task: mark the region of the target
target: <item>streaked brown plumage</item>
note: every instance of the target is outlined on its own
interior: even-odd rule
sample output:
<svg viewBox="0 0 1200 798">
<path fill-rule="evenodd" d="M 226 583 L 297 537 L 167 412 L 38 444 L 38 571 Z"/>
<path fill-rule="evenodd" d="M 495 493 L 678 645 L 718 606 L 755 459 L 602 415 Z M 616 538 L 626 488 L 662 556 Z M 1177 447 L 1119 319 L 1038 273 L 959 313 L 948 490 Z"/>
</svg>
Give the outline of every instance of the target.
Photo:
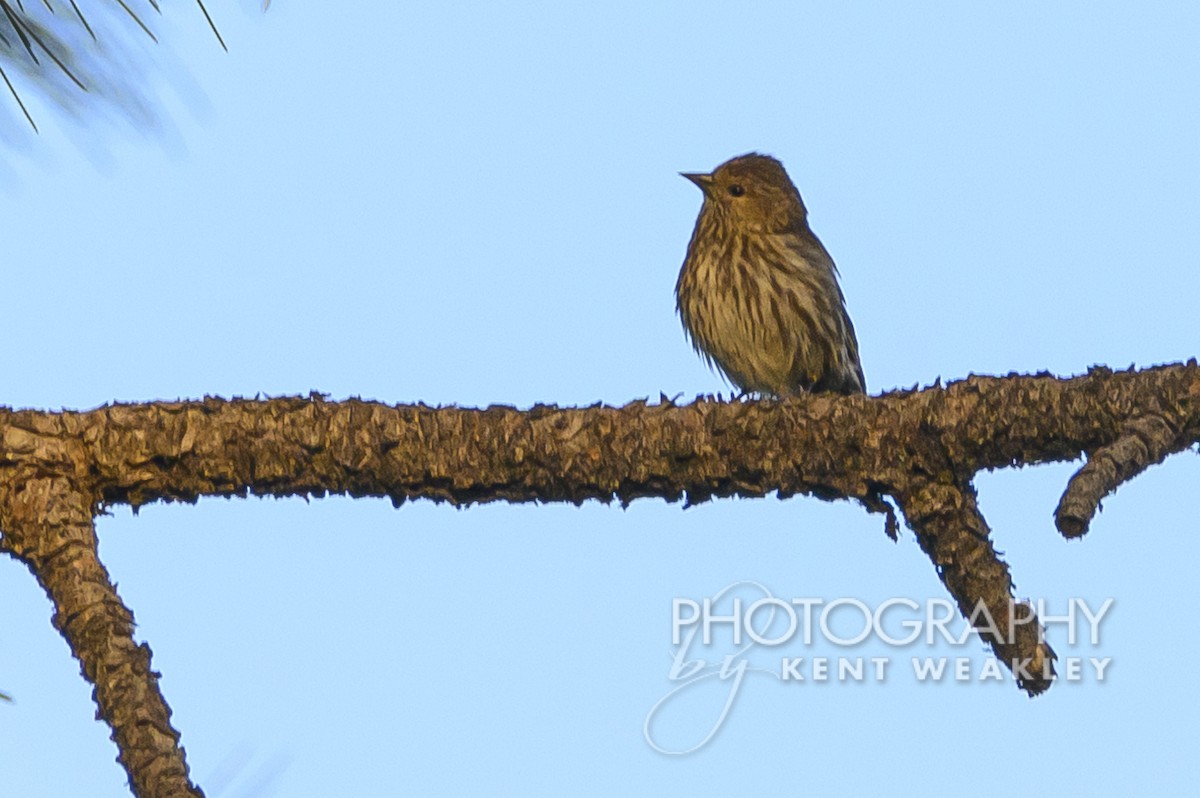
<svg viewBox="0 0 1200 798">
<path fill-rule="evenodd" d="M 676 286 L 677 308 L 694 348 L 741 390 L 784 397 L 802 391 L 832 391 L 848 394 L 866 391 L 854 330 L 848 315 L 832 258 L 808 226 L 805 204 L 779 160 L 752 152 L 727 161 L 709 174 L 682 174 L 704 191 L 704 200 Z"/>
</svg>

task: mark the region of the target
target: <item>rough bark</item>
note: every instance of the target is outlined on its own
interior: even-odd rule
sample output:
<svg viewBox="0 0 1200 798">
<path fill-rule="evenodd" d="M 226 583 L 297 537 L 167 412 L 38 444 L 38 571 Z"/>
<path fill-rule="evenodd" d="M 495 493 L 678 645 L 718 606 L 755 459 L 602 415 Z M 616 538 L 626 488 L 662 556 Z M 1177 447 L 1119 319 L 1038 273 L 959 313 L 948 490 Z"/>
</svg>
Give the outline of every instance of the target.
<svg viewBox="0 0 1200 798">
<path fill-rule="evenodd" d="M 491 501 L 630 501 L 647 496 L 698 503 L 718 497 L 809 494 L 825 499 L 852 499 L 889 516 L 886 530 L 896 534 L 889 497 L 902 514 L 965 616 L 975 622 L 982 607 L 996 627 L 989 631 L 976 624 L 1023 690 L 1034 696 L 1052 684 L 1054 657 L 1029 606 L 1013 602 L 1011 572 L 990 543 L 990 531 L 976 504 L 973 477 L 981 469 L 1088 458 L 1071 480 L 1056 513 L 1057 529 L 1068 537 L 1083 535 L 1102 498 L 1149 466 L 1200 441 L 1200 368 L 1190 363 L 1117 373 L 1101 368 L 1068 380 L 1047 375 L 971 378 L 948 385 L 871 397 L 804 396 L 784 401 L 719 402 L 704 398 L 688 404 L 633 402 L 622 407 L 556 408 L 390 406 L 356 400 L 331 402 L 321 397 L 112 405 L 86 412 L 0 411 L 0 548 L 25 562 L 55 603 L 55 622 L 80 662 L 138 796 L 196 795 L 145 647 L 132 641 L 132 620 L 97 558 L 92 517 L 109 505 L 194 500 L 203 495 L 316 495 L 387 496 L 397 505 L 417 497 L 462 504 Z"/>
<path fill-rule="evenodd" d="M 98 717 L 108 723 L 118 750 L 118 761 L 124 766 L 136 796 L 203 797 L 202 791 L 190 783 L 178 732 L 169 724 L 170 711 L 158 687 L 158 674 L 150 668 L 151 650 L 133 641 L 134 617 L 121 601 L 105 568 L 99 561 L 93 520 L 94 500 L 63 475 L 48 476 L 32 471 L 0 487 L 0 529 L 5 530 L 0 546 L 27 565 L 52 601 L 56 611 L 51 621 L 79 660 L 83 676 L 92 684 Z"/>
</svg>

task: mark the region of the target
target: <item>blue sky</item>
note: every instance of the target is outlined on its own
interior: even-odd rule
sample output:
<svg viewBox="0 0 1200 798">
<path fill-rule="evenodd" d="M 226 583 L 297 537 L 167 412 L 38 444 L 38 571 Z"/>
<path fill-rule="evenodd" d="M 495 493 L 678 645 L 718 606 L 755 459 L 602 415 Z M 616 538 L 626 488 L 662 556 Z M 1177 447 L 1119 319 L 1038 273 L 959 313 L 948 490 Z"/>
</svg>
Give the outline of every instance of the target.
<svg viewBox="0 0 1200 798">
<path fill-rule="evenodd" d="M 1149 366 L 1199 355 L 1200 9 L 1181 3 L 832 3 L 382 4 L 350 7 L 211 2 L 228 55 L 191 10 L 167 10 L 162 95 L 172 128 L 146 136 L 114 123 L 69 120 L 32 101 L 42 132 L 34 137 L 6 101 L 0 216 L 5 220 L 0 404 L 87 409 L 108 401 L 324 393 L 399 402 L 574 405 L 726 391 L 684 342 L 671 293 L 701 196 L 677 171 L 702 171 L 749 149 L 781 157 L 805 198 L 813 227 L 837 260 L 871 392 L 982 373 L 1080 373 L 1093 364 Z M 1179 794 L 1200 775 L 1193 752 L 1197 662 L 1189 563 L 1200 557 L 1193 496 L 1200 462 L 1187 452 L 1120 489 L 1082 542 L 1063 542 L 1050 517 L 1073 464 L 979 475 L 980 502 L 1024 596 L 1116 602 L 1096 652 L 1113 659 L 1106 680 L 1059 685 L 1033 702 L 1008 684 L 918 683 L 900 669 L 911 653 L 868 642 L 865 654 L 894 657 L 897 670 L 882 681 L 794 685 L 752 676 L 713 741 L 687 757 L 657 754 L 642 736 L 647 713 L 669 691 L 671 599 L 711 596 L 737 580 L 756 580 L 781 597 L 942 599 L 946 594 L 908 531 L 893 545 L 859 507 L 810 499 L 721 501 L 686 510 L 654 500 L 613 507 L 391 505 L 386 501 L 226 501 L 114 511 L 98 522 L 103 557 L 150 646 L 195 776 L 211 796 L 744 794 L 797 789 L 820 794 L 1009 795 L 1015 790 L 1084 795 Z M 27 796 L 127 796 L 124 774 L 40 590 L 22 566 L 0 560 L 0 684 L 17 702 L 0 706 L 0 763 L 9 794 Z M 721 696 L 699 689 L 658 731 L 678 742 L 705 729 Z M 1060 657 L 1072 648 L 1052 629 Z"/>
</svg>

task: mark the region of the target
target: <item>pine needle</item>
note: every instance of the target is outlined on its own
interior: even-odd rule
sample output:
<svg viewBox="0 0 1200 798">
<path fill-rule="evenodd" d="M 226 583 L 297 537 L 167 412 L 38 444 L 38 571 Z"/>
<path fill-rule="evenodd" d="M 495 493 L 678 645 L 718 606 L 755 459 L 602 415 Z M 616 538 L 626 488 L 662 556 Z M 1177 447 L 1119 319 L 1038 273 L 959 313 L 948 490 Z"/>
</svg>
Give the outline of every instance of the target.
<svg viewBox="0 0 1200 798">
<path fill-rule="evenodd" d="M 22 21 L 18 22 L 29 35 L 60 69 L 66 75 L 82 90 L 86 92 L 87 88 L 38 36 L 36 32 Z M 31 49 L 29 51 L 31 56 L 37 61 Z M 18 33 L 22 32 L 18 27 Z M 21 34 L 24 41 L 24 34 Z M 27 50 L 29 46 L 27 42 Z"/>
<path fill-rule="evenodd" d="M 25 117 L 36 133 L 40 133 L 35 122 L 18 94 L 12 84 L 2 67 L 0 67 L 0 76 L 4 81 L 15 100 L 25 116 Z"/>
<path fill-rule="evenodd" d="M 75 1 L 76 0 L 70 0 L 71 5 L 76 15 L 93 40 L 94 41 L 98 41 L 96 35 L 85 18 L 82 14 Z"/>
<path fill-rule="evenodd" d="M 151 31 L 141 20 L 126 4 L 123 0 L 116 0 L 117 2 L 156 44 L 159 42 L 156 37 Z"/>
<path fill-rule="evenodd" d="M 23 29 L 20 18 L 15 15 L 7 3 L 0 2 L 0 6 L 8 18 L 11 25 L 19 37 L 27 52 L 34 62 L 40 64 Z M 18 1 L 18 7 L 20 7 L 20 2 Z M 21 12 L 24 13 L 23 7 Z"/>
<path fill-rule="evenodd" d="M 222 38 L 218 30 L 203 3 L 202 0 L 197 0 L 198 3 L 211 29 L 224 50 L 228 53 L 228 48 Z"/>
</svg>

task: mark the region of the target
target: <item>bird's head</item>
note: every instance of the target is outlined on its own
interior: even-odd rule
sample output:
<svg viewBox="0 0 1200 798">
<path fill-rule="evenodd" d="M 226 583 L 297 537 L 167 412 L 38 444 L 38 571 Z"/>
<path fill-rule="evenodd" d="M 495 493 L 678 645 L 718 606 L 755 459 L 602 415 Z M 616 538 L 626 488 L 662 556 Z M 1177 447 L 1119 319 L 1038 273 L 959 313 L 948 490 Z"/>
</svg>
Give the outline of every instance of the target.
<svg viewBox="0 0 1200 798">
<path fill-rule="evenodd" d="M 680 173 L 704 191 L 706 205 L 740 229 L 760 233 L 778 233 L 805 227 L 807 212 L 800 195 L 780 162 L 771 156 L 751 153 L 731 159 L 720 165 L 711 173 Z"/>
</svg>

